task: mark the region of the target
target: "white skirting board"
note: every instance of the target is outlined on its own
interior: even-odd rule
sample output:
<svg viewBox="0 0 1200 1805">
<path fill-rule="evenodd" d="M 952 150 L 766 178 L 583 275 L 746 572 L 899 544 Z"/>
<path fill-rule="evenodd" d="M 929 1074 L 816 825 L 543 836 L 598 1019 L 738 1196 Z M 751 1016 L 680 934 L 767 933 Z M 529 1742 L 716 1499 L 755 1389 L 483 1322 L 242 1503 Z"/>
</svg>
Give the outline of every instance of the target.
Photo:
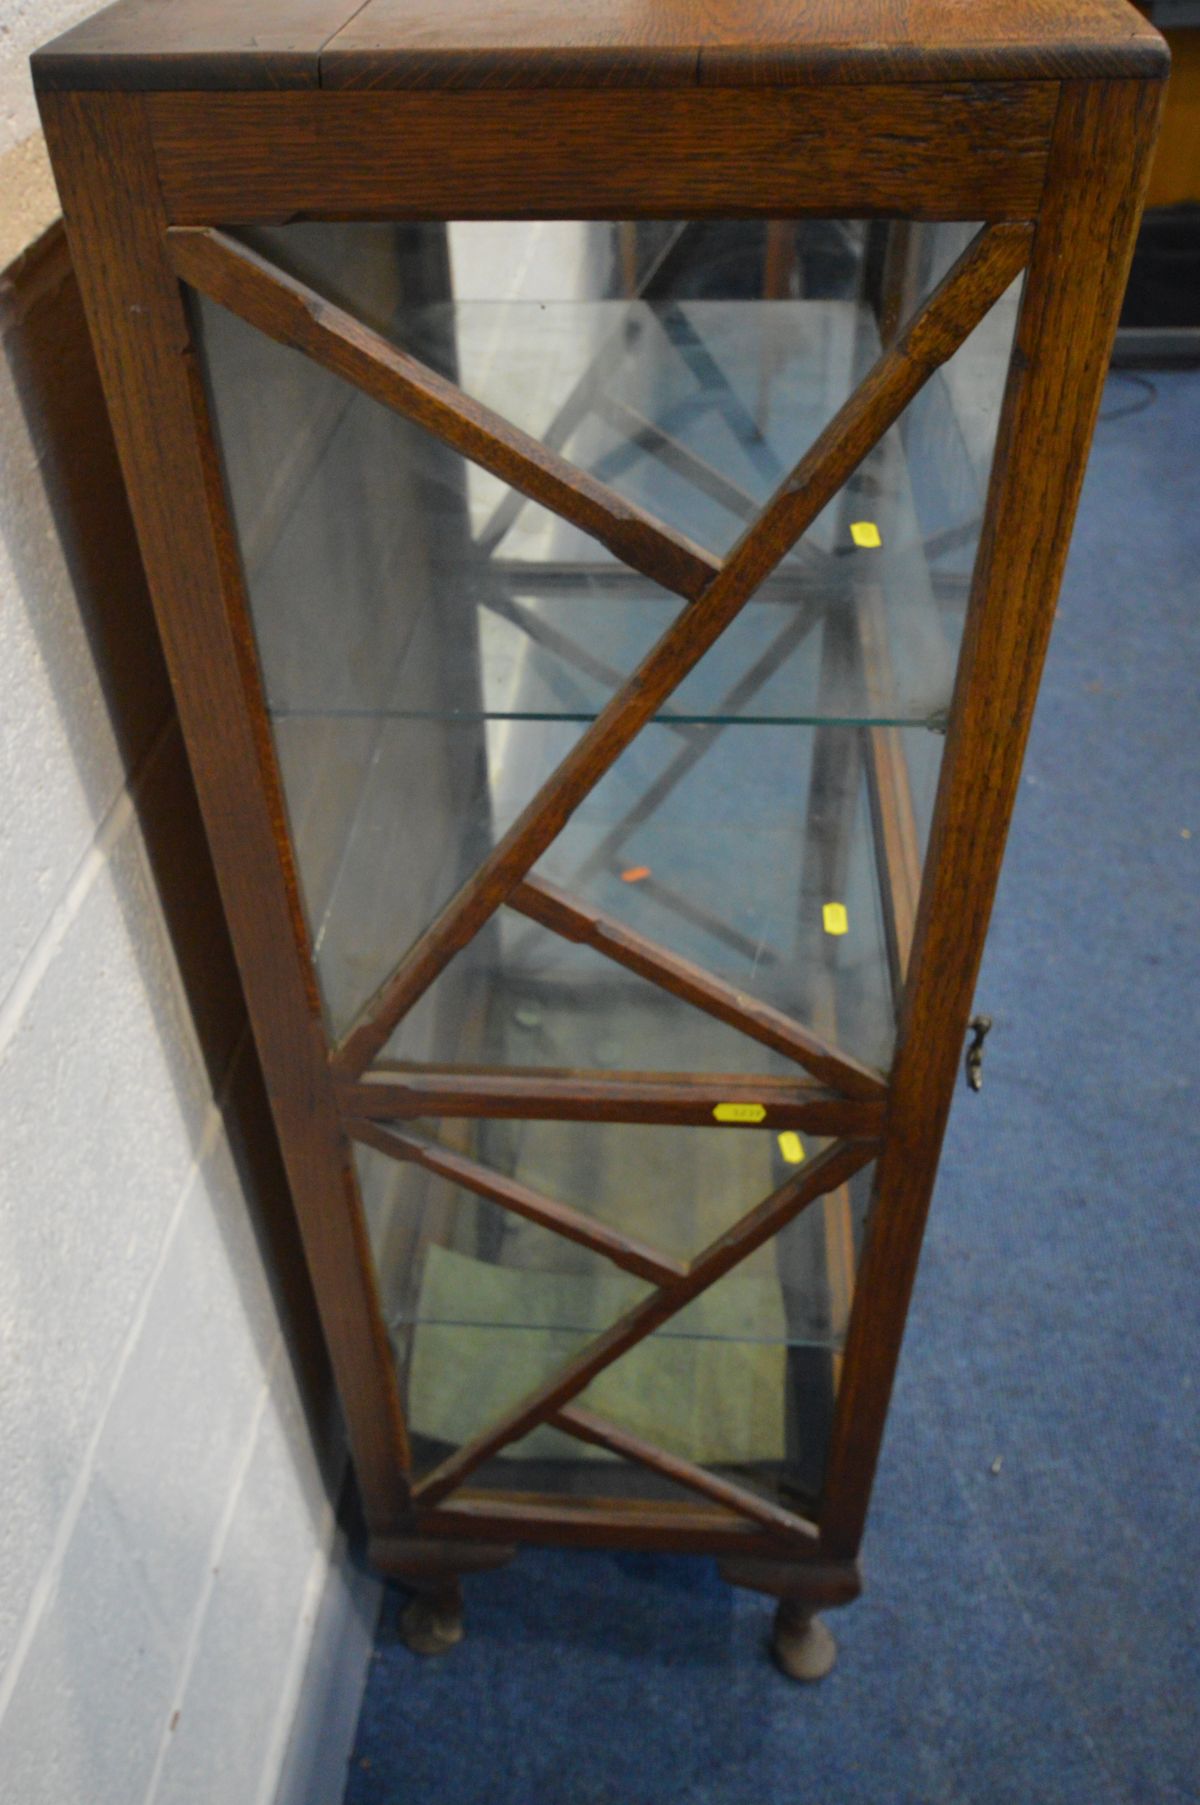
<svg viewBox="0 0 1200 1805">
<path fill-rule="evenodd" d="M 273 1805 L 341 1805 L 370 1660 L 383 1588 L 380 1579 L 366 1568 L 361 1552 L 350 1551 L 343 1510 L 339 1511 L 330 1557 Z M 350 1484 L 349 1478 L 342 1492 L 344 1506 Z"/>
</svg>

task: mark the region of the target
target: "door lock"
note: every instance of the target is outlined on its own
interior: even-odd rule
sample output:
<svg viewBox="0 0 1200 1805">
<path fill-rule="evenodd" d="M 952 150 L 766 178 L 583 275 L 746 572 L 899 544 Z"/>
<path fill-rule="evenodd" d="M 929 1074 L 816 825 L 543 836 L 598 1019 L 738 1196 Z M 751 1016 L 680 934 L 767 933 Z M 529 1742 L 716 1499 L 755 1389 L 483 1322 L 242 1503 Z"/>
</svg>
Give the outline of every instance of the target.
<svg viewBox="0 0 1200 1805">
<path fill-rule="evenodd" d="M 993 1025 L 991 1017 L 984 1015 L 976 1015 L 968 1023 L 972 1038 L 966 1052 L 965 1065 L 967 1084 L 971 1091 L 978 1093 L 982 1087 L 982 1069 L 984 1042 Z"/>
</svg>

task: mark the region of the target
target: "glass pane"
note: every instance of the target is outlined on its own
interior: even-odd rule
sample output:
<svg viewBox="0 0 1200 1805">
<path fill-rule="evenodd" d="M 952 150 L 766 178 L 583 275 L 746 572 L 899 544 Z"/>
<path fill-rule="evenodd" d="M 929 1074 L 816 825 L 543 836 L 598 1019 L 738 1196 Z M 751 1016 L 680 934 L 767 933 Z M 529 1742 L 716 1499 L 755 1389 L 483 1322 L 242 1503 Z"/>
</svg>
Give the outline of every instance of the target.
<svg viewBox="0 0 1200 1805">
<path fill-rule="evenodd" d="M 770 727 L 692 728 L 685 743 L 663 725 L 651 725 L 578 808 L 534 872 L 738 990 L 819 1027 L 860 1059 L 886 1066 L 894 1038 L 894 1013 L 860 735 L 853 730 Z M 593 951 L 505 909 L 456 959 L 391 1037 L 385 1057 L 406 1062 L 604 1067 L 629 1070 L 795 1073 L 793 1062 Z M 521 727 L 506 732 L 498 784 L 459 831 L 500 838 L 517 810 L 503 801 L 504 772 L 518 774 L 518 794 L 535 786 L 525 772 L 533 759 L 548 773 L 558 757 L 549 729 Z M 453 1011 L 444 999 L 449 991 L 471 995 L 470 1009 Z"/>
<path fill-rule="evenodd" d="M 880 349 L 869 291 L 869 230 L 860 223 L 813 222 L 787 228 L 797 245 L 792 282 L 805 298 L 753 299 L 764 228 L 744 225 L 636 228 L 684 247 L 642 293 L 619 298 L 613 247 L 630 228 L 557 223 L 520 227 L 473 224 L 423 227 L 298 225 L 247 234 L 254 245 L 488 404 L 681 530 L 725 551 L 855 386 Z M 986 474 L 1007 341 L 1004 326 L 976 334 L 927 391 L 918 415 L 882 442 L 732 629 L 726 654 L 686 681 L 669 706 L 672 714 L 718 714 L 733 677 L 743 677 L 769 649 L 770 674 L 733 707 L 778 717 L 925 719 L 944 708 L 960 621 L 940 622 L 921 548 L 944 557 L 950 533 L 961 564 L 973 543 L 981 476 Z M 388 696 L 387 706 L 539 713 L 595 712 L 630 661 L 667 625 L 676 603 L 587 538 L 351 392 L 287 352 L 232 343 L 243 331 L 202 303 L 218 409 L 237 429 L 231 483 L 240 514 L 279 478 L 280 407 L 245 428 L 250 376 L 294 401 L 327 384 L 351 413 L 340 442 L 320 451 L 357 480 L 359 464 L 395 491 L 408 463 L 421 465 L 422 516 L 438 515 L 431 543 L 456 555 L 443 561 L 481 609 L 478 683 L 458 697 Z M 880 578 L 896 669 L 817 678 L 822 618 L 851 609 L 857 586 Z M 925 269 L 911 283 L 915 305 L 974 228 L 915 227 Z M 882 542 L 864 561 L 849 534 L 863 501 Z M 380 707 L 386 661 L 357 705 Z M 782 634 L 801 606 L 818 630 Z M 301 512 L 309 519 L 335 511 L 326 494 Z M 248 473 L 247 438 L 259 448 L 260 481 Z M 430 573 L 406 570 L 410 591 Z M 522 251 L 507 270 L 503 244 Z"/>
<path fill-rule="evenodd" d="M 430 1466 L 492 1424 L 652 1290 L 596 1253 L 419 1168 L 359 1147 L 357 1157 L 386 1317 L 420 1465 Z M 820 1200 L 593 1381 L 581 1399 L 587 1407 L 643 1439 L 705 1466 L 773 1465 L 784 1471 L 808 1473 L 828 1425 L 870 1193 L 870 1173 L 861 1173 L 848 1185 Z M 798 1168 L 797 1154 L 815 1158 L 823 1143 L 761 1133 L 605 1128 L 572 1123 L 577 1168 L 590 1143 L 595 1182 L 578 1207 L 668 1253 L 679 1247 L 693 1257 Z M 522 1461 L 551 1462 L 555 1487 L 572 1488 L 575 1463 L 609 1457 L 541 1428 L 493 1464 L 495 1483 L 512 1483 L 511 1468 Z M 417 1124 L 416 1133 L 474 1157 L 502 1124 Z M 660 1188 L 664 1135 L 673 1136 L 688 1164 L 664 1197 Z M 649 1174 L 634 1171 L 618 1134 L 643 1137 Z"/>
<path fill-rule="evenodd" d="M 358 1146 L 355 1151 L 384 1315 L 396 1360 L 413 1441 L 428 1445 L 430 1463 L 486 1428 L 567 1361 L 597 1332 L 651 1292 L 651 1285 L 613 1266 L 606 1258 L 416 1166 Z M 442 1142 L 458 1139 L 452 1123 Z"/>
<path fill-rule="evenodd" d="M 330 1030 L 339 1035 L 678 613 L 681 604 L 564 522 L 508 490 L 418 429 L 206 301 L 197 311 Z M 975 228 L 847 222 L 517 226 L 501 223 L 441 226 L 295 225 L 251 234 L 258 249 L 671 524 L 724 551 L 865 372 L 890 324 L 927 294 Z M 822 763 L 799 729 L 815 722 L 907 726 L 890 744 L 907 774 L 918 845 L 928 824 L 945 719 L 1011 330 L 1014 293 L 953 357 L 660 712 L 663 726 L 625 757 L 542 868 L 597 875 L 592 900 L 625 870 L 650 867 L 636 914 L 669 892 L 668 913 L 707 911 L 708 933 L 667 944 L 733 942 L 716 956 L 721 974 L 791 1008 L 813 987 L 770 961 L 790 862 L 755 829 L 764 866 L 750 934 L 731 922 L 722 898 L 678 897 L 698 863 L 697 800 L 732 780 L 744 799 L 752 742 L 720 727 L 776 729 L 761 751 L 773 784 L 784 773 L 779 835 L 797 832 L 806 769 Z M 887 986 L 833 1009 L 858 1056 L 886 1064 L 891 1042 Z M 867 811 L 839 804 L 846 844 L 871 832 Z M 852 912 L 871 943 L 854 964 L 883 963 L 870 908 Z M 402 1057 L 431 1057 L 435 1036 L 408 1023 Z M 845 859 L 872 889 L 871 852 L 858 846 Z M 657 780 L 672 793 L 628 831 Z"/>
<path fill-rule="evenodd" d="M 625 566 L 596 541 L 301 356 L 197 297 L 195 309 L 328 1028 L 338 1037 L 497 844 L 688 602 Z M 694 966 L 710 985 L 770 1004 L 863 1061 L 886 1069 L 892 1055 L 907 920 L 929 832 L 1017 305 L 1017 284 L 869 452 L 838 495 L 567 821 L 532 871 L 602 919 Z M 897 221 L 298 224 L 246 233 L 255 248 L 578 468 L 718 558 L 726 555 L 978 229 Z M 607 1261 L 411 1165 L 364 1154 L 360 1173 L 376 1268 L 420 1461 L 432 1461 L 486 1426 L 646 1290 Z M 818 1489 L 870 1181 L 862 1174 L 588 1388 L 590 1407 L 675 1452 L 805 1496 Z M 797 1075 L 798 1066 L 652 982 L 505 905 L 456 957 L 392 1034 L 384 1056 L 405 1065 Z M 751 1132 L 528 1121 L 422 1124 L 416 1130 L 673 1257 L 687 1260 L 771 1190 L 788 1167 L 781 1137 Z M 545 1429 L 488 1465 L 481 1484 L 652 1494 L 662 1483 Z"/>
</svg>

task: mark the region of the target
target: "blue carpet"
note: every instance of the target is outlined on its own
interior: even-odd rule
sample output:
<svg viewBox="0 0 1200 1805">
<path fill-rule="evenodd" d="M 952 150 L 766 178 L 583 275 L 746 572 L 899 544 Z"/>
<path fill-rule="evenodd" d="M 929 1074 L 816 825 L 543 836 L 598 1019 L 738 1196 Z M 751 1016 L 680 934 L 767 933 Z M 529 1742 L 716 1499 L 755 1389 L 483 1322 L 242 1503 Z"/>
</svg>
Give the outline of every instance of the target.
<svg viewBox="0 0 1200 1805">
<path fill-rule="evenodd" d="M 528 1552 L 508 1569 L 468 1581 L 469 1637 L 449 1658 L 423 1664 L 396 1637 L 397 1592 L 386 1598 L 345 1799 L 348 1805 L 758 1805 L 991 1801 L 1158 1805 L 1200 1799 L 1200 1411 L 1200 1143 L 1196 1094 L 1200 845 L 1200 372 L 1155 375 L 1156 398 L 1141 412 L 1136 382 L 1114 377 L 1096 442 L 977 1002 L 995 1018 L 980 1098 L 961 1091 L 954 1110 L 864 1555 L 867 1590 L 861 1602 L 830 1617 L 842 1651 L 834 1674 L 812 1690 L 787 1683 L 764 1658 L 770 1603 L 722 1585 L 707 1562 L 656 1557 Z"/>
</svg>

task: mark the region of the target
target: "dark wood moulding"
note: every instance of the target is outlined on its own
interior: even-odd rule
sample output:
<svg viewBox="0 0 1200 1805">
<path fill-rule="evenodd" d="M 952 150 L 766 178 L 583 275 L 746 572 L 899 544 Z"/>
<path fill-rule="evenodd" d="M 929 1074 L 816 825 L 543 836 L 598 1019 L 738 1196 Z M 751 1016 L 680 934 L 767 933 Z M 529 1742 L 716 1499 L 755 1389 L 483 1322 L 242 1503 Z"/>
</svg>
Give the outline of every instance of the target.
<svg viewBox="0 0 1200 1805">
<path fill-rule="evenodd" d="M 819 1537 L 815 1525 L 739 1485 L 711 1473 L 691 1462 L 669 1453 L 573 1404 L 559 1407 L 548 1420 L 559 1430 L 644 1466 L 673 1483 L 695 1491 L 728 1508 L 742 1518 L 760 1524 L 777 1534 L 814 1543 Z"/>
<path fill-rule="evenodd" d="M 635 1073 L 513 1068 L 478 1070 L 380 1065 L 365 1079 L 339 1081 L 335 1089 L 345 1118 L 384 1121 L 439 1116 L 651 1123 L 702 1126 L 718 1123 L 727 1129 L 790 1128 L 822 1136 L 870 1137 L 879 1134 L 884 1120 L 884 1102 L 850 1099 L 811 1082 L 745 1074 Z"/>
<path fill-rule="evenodd" d="M 661 1285 L 683 1276 L 684 1264 L 668 1258 L 634 1237 L 616 1231 L 570 1207 L 546 1197 L 531 1188 L 452 1151 L 411 1136 L 403 1135 L 370 1120 L 350 1118 L 345 1125 L 354 1139 L 394 1159 L 412 1163 L 610 1259 L 616 1266 Z"/>
<path fill-rule="evenodd" d="M 707 973 L 700 967 L 647 939 L 591 905 L 584 905 L 544 880 L 530 878 L 521 883 L 508 898 L 508 905 L 565 938 L 591 946 L 605 956 L 767 1046 L 791 1058 L 815 1076 L 847 1096 L 880 1101 L 887 1092 L 883 1076 L 848 1058 L 781 1012 Z"/>
<path fill-rule="evenodd" d="M 519 8 L 445 0 L 435 9 L 403 0 L 279 0 L 252 10 L 239 0 L 120 0 L 37 52 L 33 63 L 40 88 L 372 90 L 536 89 L 761 88 L 818 82 L 930 84 L 991 76 L 1023 79 L 1155 75 L 1162 67 L 1161 39 L 1118 0 L 1073 0 L 1069 10 L 1037 0 L 1009 0 L 1003 9 L 946 7 L 943 0 L 911 0 L 901 9 L 889 0 L 843 0 L 797 8 L 783 0 L 657 0 L 653 7 L 565 8 L 555 0 L 528 0 Z"/>
<path fill-rule="evenodd" d="M 1052 81 L 946 85 L 673 90 L 648 98 L 638 91 L 549 89 L 379 93 L 159 93 L 147 98 L 170 223 L 199 225 L 306 218 L 651 218 L 862 216 L 1019 220 L 1033 217 L 1039 205 L 1057 94 Z"/>
</svg>

